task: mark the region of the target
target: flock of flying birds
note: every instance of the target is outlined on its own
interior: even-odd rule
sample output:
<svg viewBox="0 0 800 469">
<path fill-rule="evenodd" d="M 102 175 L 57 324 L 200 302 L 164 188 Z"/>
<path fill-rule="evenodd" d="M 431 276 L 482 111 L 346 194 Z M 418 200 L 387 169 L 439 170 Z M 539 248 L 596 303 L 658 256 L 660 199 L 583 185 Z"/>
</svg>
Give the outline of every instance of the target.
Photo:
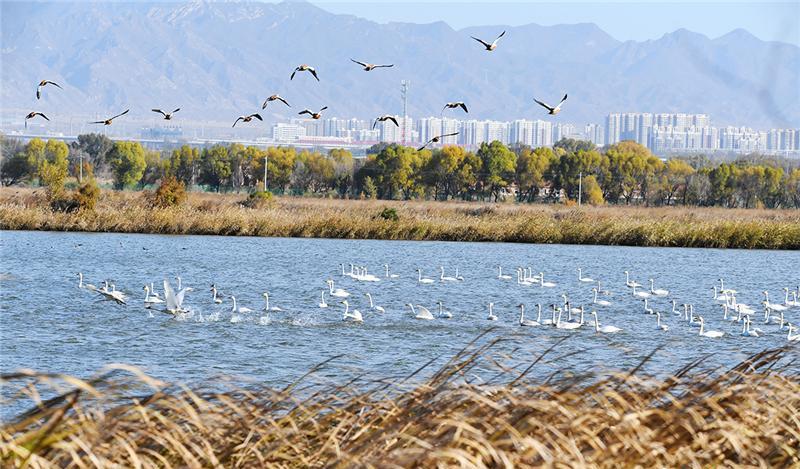
<svg viewBox="0 0 800 469">
<path fill-rule="evenodd" d="M 600 281 L 583 275 L 582 269 L 577 267 L 577 282 L 591 287 L 592 299 L 587 308 L 593 321 L 584 321 L 584 306 L 572 304 L 566 292 L 561 295 L 563 304 L 550 304 L 551 318 L 542 318 L 542 304 L 536 304 L 536 320 L 525 318 L 525 304 L 519 304 L 518 325 L 528 327 L 550 326 L 557 329 L 576 330 L 586 325 L 593 328 L 597 334 L 610 334 L 623 332 L 623 328 L 600 324 L 598 311 L 615 307 L 615 302 L 627 303 L 623 297 L 628 296 L 635 301 L 643 301 L 643 312 L 655 317 L 655 330 L 663 332 L 669 331 L 670 327 L 665 323 L 668 317 L 675 316 L 679 325 L 691 328 L 696 327 L 698 337 L 719 338 L 726 335 L 724 331 L 708 330 L 703 316 L 695 313 L 693 304 L 683 303 L 681 310 L 676 299 L 671 299 L 671 310 L 663 305 L 658 309 L 651 301 L 670 297 L 670 290 L 655 288 L 653 279 L 649 279 L 650 289 L 630 278 L 626 270 L 624 286 L 631 291 L 609 302 L 613 293 L 603 288 Z M 794 290 L 784 286 L 784 301 L 780 303 L 770 301 L 769 292 L 763 291 L 763 321 L 758 321 L 759 313 L 757 309 L 737 300 L 737 291 L 725 287 L 724 279 L 719 279 L 719 285 L 712 286 L 714 303 L 723 309 L 721 321 L 729 323 L 736 330 L 741 329 L 740 336 L 759 337 L 769 332 L 753 325 L 755 320 L 763 324 L 764 329 L 771 324 L 780 326 L 775 332 L 782 334 L 788 329 L 787 339 L 791 342 L 800 341 L 800 334 L 791 334 L 797 328 L 784 317 L 791 310 L 800 309 L 800 285 Z M 157 293 L 153 283 L 143 286 L 145 309 L 166 313 L 180 319 L 192 317 L 203 320 L 199 313 L 183 304 L 187 293 L 194 290 L 190 287 L 182 287 L 181 277 L 176 277 L 178 287 L 174 290 L 168 279 L 163 281 L 164 299 Z M 333 279 L 328 279 L 320 297 L 319 309 L 329 308 L 325 294 L 343 304 L 344 310 L 341 319 L 346 322 L 364 323 L 364 315 L 357 309 L 351 309 L 352 292 L 335 286 Z M 251 318 L 268 325 L 271 313 L 288 312 L 270 302 L 269 292 L 262 292 L 265 302 L 262 311 L 266 314 L 253 318 L 256 311 L 238 303 L 235 296 L 229 295 L 232 304 L 230 322 L 239 322 Z M 377 276 L 368 272 L 367 267 L 350 264 L 350 272 L 341 264 L 341 276 L 370 285 L 398 280 L 401 276 L 390 271 L 388 264 L 384 264 L 385 275 Z M 516 286 L 550 289 L 558 286 L 554 282 L 546 281 L 544 273 L 534 274 L 531 268 L 518 267 L 516 273 Z M 79 282 L 78 287 L 98 294 L 103 298 L 123 305 L 127 304 L 127 296 L 106 280 L 101 288 L 83 282 L 83 274 L 78 272 Z M 419 304 L 405 303 L 416 320 L 453 319 L 455 315 L 444 308 L 442 301 L 438 301 L 438 314 Z M 421 269 L 417 269 L 414 282 L 422 287 L 438 284 L 446 285 L 466 281 L 456 268 L 455 276 L 446 276 L 442 265 L 438 279 L 424 277 Z M 371 294 L 367 292 L 362 295 L 369 300 L 367 313 L 384 315 L 387 309 L 376 304 Z M 215 305 L 222 305 L 225 297 L 213 283 L 210 288 L 211 299 Z M 515 277 L 504 273 L 499 265 L 496 280 L 511 284 Z M 488 321 L 499 321 L 492 302 L 488 304 Z M 642 321 L 629 319 L 623 324 L 627 327 Z M 213 313 L 217 321 L 220 311 Z"/>
<path fill-rule="evenodd" d="M 558 104 L 553 106 L 534 98 L 536 103 L 545 108 L 550 115 L 557 115 L 560 111 L 562 105 L 568 97 L 566 93 Z M 505 35 L 505 30 L 490 43 L 471 35 L 471 38 L 483 45 L 487 52 L 491 52 L 497 49 L 499 40 Z M 320 81 L 316 68 L 303 64 L 296 67 L 291 74 L 290 79 L 292 81 L 298 72 L 305 72 L 310 74 L 318 81 Z M 395 64 L 375 64 L 359 61 L 351 58 L 352 62 L 359 65 L 364 71 L 369 72 L 379 68 L 390 68 Z M 263 121 L 262 116 L 257 112 L 237 117 L 232 126 L 233 128 L 240 122 L 247 123 L 255 119 Z M 36 95 L 37 100 L 41 99 L 43 89 L 49 85 L 63 89 L 58 83 L 50 80 L 41 80 L 37 86 Z M 306 115 L 315 120 L 320 119 L 328 106 L 324 106 L 315 112 L 307 108 L 297 114 Z M 429 145 L 439 143 L 442 138 L 458 135 L 459 131 L 446 134 L 435 136 L 426 142 L 418 151 L 425 149 Z M 279 101 L 291 108 L 287 100 L 277 94 L 273 94 L 266 99 L 261 106 L 262 110 L 266 109 L 270 102 Z M 387 114 L 377 117 L 372 125 L 373 131 L 378 122 L 390 121 L 399 128 L 399 123 L 396 116 Z M 463 101 L 445 103 L 441 113 L 446 110 L 460 108 L 466 113 L 470 112 Z M 107 119 L 89 122 L 92 124 L 101 124 L 108 127 L 116 119 L 127 114 L 131 109 L 126 110 Z M 172 120 L 174 114 L 181 110 L 177 108 L 170 112 L 159 109 L 152 109 L 151 111 L 162 115 L 164 120 Z M 42 112 L 33 111 L 25 116 L 25 125 L 27 129 L 27 121 L 38 116 L 48 121 L 51 120 Z"/>
</svg>

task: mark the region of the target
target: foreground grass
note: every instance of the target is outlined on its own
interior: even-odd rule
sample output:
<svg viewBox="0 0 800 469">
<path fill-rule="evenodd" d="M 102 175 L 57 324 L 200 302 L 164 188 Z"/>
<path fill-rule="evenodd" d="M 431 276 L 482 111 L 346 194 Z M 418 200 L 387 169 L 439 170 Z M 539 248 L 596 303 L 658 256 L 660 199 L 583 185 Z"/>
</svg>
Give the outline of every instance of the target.
<svg viewBox="0 0 800 469">
<path fill-rule="evenodd" d="M 52 212 L 44 201 L 40 190 L 0 188 L 0 229 L 254 236 L 347 238 L 402 240 L 490 241 L 507 242 L 694 247 L 784 249 L 800 249 L 800 210 L 746 210 L 711 208 L 643 208 L 625 207 L 573 208 L 551 205 L 377 201 L 318 199 L 278 197 L 266 208 L 252 209 L 241 206 L 244 196 L 191 193 L 187 204 L 179 208 L 152 209 L 142 193 L 105 191 L 95 211 L 91 213 L 68 213 Z M 386 207 L 395 209 L 399 217 L 397 221 L 380 218 L 380 213 Z"/>
<path fill-rule="evenodd" d="M 359 381 L 339 385 L 305 387 L 304 380 L 280 391 L 258 386 L 221 392 L 167 386 L 125 366 L 88 381 L 27 371 L 3 376 L 1 382 L 21 387 L 38 404 L 0 426 L 0 459 L 3 467 L 331 467 L 503 467 L 526 466 L 571 467 L 799 467 L 800 458 L 800 377 L 781 367 L 783 350 L 764 352 L 723 373 L 703 373 L 689 365 L 668 379 L 644 378 L 632 372 L 604 377 L 550 379 L 548 384 L 536 384 L 518 369 L 507 369 L 498 383 L 468 384 L 465 379 L 475 371 L 485 347 L 461 352 L 427 381 L 415 385 Z M 43 402 L 37 393 L 55 386 L 71 389 Z"/>
</svg>

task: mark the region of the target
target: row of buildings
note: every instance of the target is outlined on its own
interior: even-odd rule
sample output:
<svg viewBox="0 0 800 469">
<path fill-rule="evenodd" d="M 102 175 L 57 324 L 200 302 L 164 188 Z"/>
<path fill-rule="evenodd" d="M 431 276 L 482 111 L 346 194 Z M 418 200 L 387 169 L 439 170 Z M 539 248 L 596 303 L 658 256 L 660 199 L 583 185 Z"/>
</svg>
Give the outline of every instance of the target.
<svg viewBox="0 0 800 469">
<path fill-rule="evenodd" d="M 574 138 L 588 140 L 599 146 L 609 145 L 625 140 L 634 140 L 658 154 L 724 151 L 746 153 L 754 152 L 793 155 L 800 155 L 800 129 L 775 129 L 763 131 L 742 127 L 713 127 L 707 114 L 661 113 L 612 113 L 607 116 L 604 124 L 588 124 L 582 127 L 542 120 L 518 120 L 510 121 L 470 120 L 430 117 L 418 119 L 397 117 L 399 126 L 390 121 L 376 123 L 359 119 L 344 119 L 330 118 L 322 120 L 294 119 L 288 122 L 273 124 L 272 137 L 278 143 L 317 142 L 324 144 L 371 144 L 379 142 L 400 143 L 409 145 L 422 144 L 436 136 L 458 132 L 458 135 L 442 139 L 442 144 L 456 144 L 475 149 L 482 143 L 497 140 L 509 145 L 524 144 L 532 147 L 551 146 L 561 138 Z"/>
</svg>

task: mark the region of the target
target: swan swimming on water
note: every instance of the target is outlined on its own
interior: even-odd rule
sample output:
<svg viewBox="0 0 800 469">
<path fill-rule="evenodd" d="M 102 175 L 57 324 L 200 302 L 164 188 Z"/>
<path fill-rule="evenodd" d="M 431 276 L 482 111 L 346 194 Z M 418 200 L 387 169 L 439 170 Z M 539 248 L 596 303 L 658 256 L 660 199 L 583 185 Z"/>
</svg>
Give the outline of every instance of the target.
<svg viewBox="0 0 800 469">
<path fill-rule="evenodd" d="M 800 334 L 792 335 L 792 331 L 798 329 L 790 323 L 789 324 L 789 329 L 787 337 L 787 340 L 791 342 L 795 342 L 800 341 Z"/>
<path fill-rule="evenodd" d="M 279 312 L 283 311 L 283 309 L 279 307 L 275 306 L 270 307 L 269 300 L 269 293 L 267 292 L 262 293 L 262 294 L 265 299 L 265 305 L 264 310 L 267 311 L 274 311 Z"/>
<path fill-rule="evenodd" d="M 600 333 L 614 333 L 622 331 L 622 329 L 617 327 L 608 325 L 600 327 L 598 317 L 597 311 L 592 311 L 591 313 L 594 317 L 595 328 L 595 332 Z"/>
<path fill-rule="evenodd" d="M 523 303 L 517 306 L 519 306 L 520 310 L 519 325 L 521 326 L 536 327 L 541 325 L 538 321 L 524 319 L 524 311 L 525 307 Z M 539 311 L 541 311 L 540 308 Z"/>
<path fill-rule="evenodd" d="M 418 275 L 418 283 L 421 284 L 433 284 L 434 282 L 432 279 L 428 278 L 423 278 L 422 275 L 422 271 L 421 269 L 417 269 Z"/>
<path fill-rule="evenodd" d="M 388 278 L 397 278 L 400 276 L 397 274 L 390 274 L 389 270 L 389 266 L 388 264 L 384 264 L 385 272 L 385 277 Z"/>
<path fill-rule="evenodd" d="M 491 302 L 489 303 L 488 304 L 489 314 L 487 318 L 487 320 L 494 321 L 498 320 L 498 318 L 493 312 L 493 303 Z"/>
<path fill-rule="evenodd" d="M 440 266 L 441 272 L 440 277 L 440 281 L 443 282 L 454 282 L 458 280 L 454 277 L 449 276 L 445 276 L 445 270 L 443 266 Z"/>
<path fill-rule="evenodd" d="M 334 289 L 334 281 L 332 280 L 328 280 L 327 282 L 329 286 L 329 294 L 334 297 L 345 298 L 349 297 L 350 295 L 349 293 L 342 289 Z"/>
<path fill-rule="evenodd" d="M 215 304 L 220 304 L 223 302 L 222 298 L 218 295 L 218 291 L 216 288 L 215 284 L 211 284 L 212 299 Z"/>
<path fill-rule="evenodd" d="M 232 306 L 231 313 L 236 313 L 245 314 L 253 312 L 253 310 L 249 308 L 240 306 L 237 306 L 237 301 L 235 297 L 236 296 L 231 295 L 230 297 L 232 301 L 233 305 Z"/>
<path fill-rule="evenodd" d="M 433 320 L 434 318 L 430 311 L 426 308 L 420 305 L 416 305 L 419 310 L 418 313 L 413 304 L 407 303 L 406 305 L 410 307 L 412 314 L 414 314 L 415 319 L 426 320 Z"/>
<path fill-rule="evenodd" d="M 655 296 L 665 296 L 669 295 L 669 291 L 668 290 L 660 289 L 654 289 L 654 279 L 650 278 L 652 279 L 649 279 L 650 285 L 650 293 Z"/>
<path fill-rule="evenodd" d="M 718 338 L 724 336 L 724 332 L 718 331 L 704 331 L 704 320 L 702 316 L 699 316 L 699 322 L 700 326 L 699 335 L 704 337 L 713 338 Z"/>
<path fill-rule="evenodd" d="M 145 293 L 144 303 L 147 305 L 148 304 L 163 303 L 163 300 L 155 296 L 151 295 L 150 287 L 146 284 L 143 289 L 144 289 Z"/>
<path fill-rule="evenodd" d="M 598 300 L 598 292 L 597 288 L 592 288 L 593 294 L 593 304 L 596 304 L 600 306 L 610 306 L 611 304 L 609 301 L 605 300 Z"/>
<path fill-rule="evenodd" d="M 381 306 L 375 306 L 373 300 L 372 295 L 369 293 L 365 293 L 365 295 L 369 300 L 370 309 L 374 309 L 376 311 L 380 313 L 385 313 L 385 309 Z"/>
<path fill-rule="evenodd" d="M 552 282 L 545 282 L 544 280 L 544 276 L 543 272 L 539 272 L 539 283 L 541 287 L 544 287 L 551 288 L 556 286 L 556 284 Z"/>
<path fill-rule="evenodd" d="M 512 277 L 509 275 L 503 274 L 502 271 L 502 266 L 498 266 L 498 279 L 505 280 L 510 280 Z"/>
<path fill-rule="evenodd" d="M 321 291 L 321 301 L 318 306 L 321 308 L 327 308 L 328 306 L 328 305 L 325 300 L 325 290 Z"/>
<path fill-rule="evenodd" d="M 443 305 L 442 301 L 437 301 L 438 307 L 438 317 L 441 318 L 446 319 L 450 319 L 454 316 L 448 311 L 443 309 Z"/>
<path fill-rule="evenodd" d="M 79 278 L 79 286 L 77 286 L 81 289 L 86 289 L 94 292 L 98 291 L 97 287 L 95 285 L 91 284 L 84 284 L 83 281 L 83 274 L 79 272 L 78 274 Z"/>
<path fill-rule="evenodd" d="M 582 325 L 582 323 L 574 322 L 561 322 L 561 316 L 563 311 L 559 310 L 555 324 L 555 327 L 559 329 L 572 330 L 579 329 Z"/>
<path fill-rule="evenodd" d="M 663 331 L 668 331 L 670 327 L 661 323 L 661 314 L 660 312 L 656 312 L 657 322 L 657 329 Z"/>
<path fill-rule="evenodd" d="M 579 282 L 592 283 L 595 281 L 591 278 L 582 276 L 582 270 L 579 266 L 577 269 L 578 275 Z"/>
<path fill-rule="evenodd" d="M 636 290 L 636 286 L 635 284 L 632 288 L 632 295 L 635 297 L 644 298 L 648 298 L 651 296 L 650 293 L 639 291 L 638 293 Z"/>
<path fill-rule="evenodd" d="M 629 271 L 624 271 L 624 272 L 626 279 L 626 286 L 630 288 L 639 287 L 643 286 L 642 285 L 636 282 L 629 279 Z"/>
<path fill-rule="evenodd" d="M 354 322 L 359 323 L 363 322 L 363 318 L 361 313 L 357 310 L 349 311 L 349 304 L 347 300 L 342 300 L 341 304 L 345 305 L 345 311 L 342 318 L 343 321 L 350 321 Z"/>
</svg>

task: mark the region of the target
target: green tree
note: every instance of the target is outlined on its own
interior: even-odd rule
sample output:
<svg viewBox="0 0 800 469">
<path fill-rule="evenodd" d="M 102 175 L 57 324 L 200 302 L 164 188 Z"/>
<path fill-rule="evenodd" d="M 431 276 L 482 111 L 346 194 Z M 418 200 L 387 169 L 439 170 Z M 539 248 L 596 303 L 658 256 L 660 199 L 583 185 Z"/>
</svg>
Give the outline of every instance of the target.
<svg viewBox="0 0 800 469">
<path fill-rule="evenodd" d="M 267 150 L 268 162 L 268 184 L 269 188 L 273 188 L 280 192 L 284 192 L 291 182 L 292 173 L 295 166 L 295 161 L 297 156 L 294 148 L 278 148 L 272 147 Z"/>
<path fill-rule="evenodd" d="M 173 176 L 180 181 L 188 188 L 195 184 L 200 171 L 201 161 L 201 153 L 199 149 L 190 147 L 189 145 L 183 145 L 180 149 L 173 150 L 166 166 L 166 174 Z"/>
<path fill-rule="evenodd" d="M 437 150 L 434 150 L 424 169 L 423 181 L 428 185 L 432 187 L 434 191 L 434 198 L 445 200 L 457 196 L 462 189 L 459 178 L 461 169 L 467 157 L 467 152 L 461 147 L 449 145 Z"/>
<path fill-rule="evenodd" d="M 411 198 L 411 194 L 418 193 L 419 186 L 417 183 L 423 159 L 420 154 L 411 148 L 392 144 L 384 148 L 374 159 L 375 169 L 378 175 L 374 179 L 379 190 L 380 198 L 393 199 L 396 195 L 401 194 L 407 199 Z M 431 152 L 426 152 L 429 156 Z"/>
<path fill-rule="evenodd" d="M 528 147 L 524 147 L 520 149 L 517 159 L 516 178 L 516 182 L 518 189 L 518 202 L 526 201 L 533 202 L 539 192 L 546 184 L 546 176 L 550 170 L 550 166 L 556 162 L 556 157 L 554 152 L 550 148 L 542 147 L 533 150 Z"/>
<path fill-rule="evenodd" d="M 45 145 L 43 151 L 43 157 L 38 163 L 38 174 L 41 184 L 47 188 L 48 196 L 51 200 L 55 199 L 63 195 L 64 184 L 68 175 L 68 168 L 69 164 L 67 159 L 69 152 L 67 145 L 63 142 L 55 140 L 49 140 Z"/>
<path fill-rule="evenodd" d="M 219 192 L 221 188 L 229 179 L 231 175 L 231 168 L 229 162 L 228 149 L 221 145 L 213 145 L 215 146 L 203 150 L 201 159 L 202 159 L 200 182 Z"/>
<path fill-rule="evenodd" d="M 333 183 L 336 190 L 340 197 L 344 197 L 350 191 L 353 184 L 355 162 L 351 152 L 343 149 L 330 149 L 328 157 L 333 160 L 334 172 Z"/>
<path fill-rule="evenodd" d="M 603 196 L 602 190 L 595 176 L 590 175 L 582 179 L 582 187 L 583 195 L 582 199 L 591 205 L 596 206 L 601 205 L 605 203 Z"/>
<path fill-rule="evenodd" d="M 78 136 L 77 141 L 72 145 L 77 149 L 85 151 L 89 156 L 91 165 L 98 171 L 107 160 L 106 155 L 110 152 L 114 145 L 113 141 L 104 135 L 95 133 L 90 134 L 83 134 Z"/>
<path fill-rule="evenodd" d="M 365 176 L 363 183 L 363 191 L 366 197 L 370 199 L 376 199 L 378 194 L 378 190 L 373 180 L 370 176 Z"/>
<path fill-rule="evenodd" d="M 107 159 L 112 171 L 115 188 L 120 189 L 134 186 L 142 177 L 146 168 L 145 149 L 137 142 L 120 141 L 115 143 L 107 155 Z"/>
<path fill-rule="evenodd" d="M 485 192 L 488 190 L 489 195 L 494 196 L 494 200 L 497 201 L 503 189 L 513 182 L 516 174 L 516 155 L 499 141 L 494 141 L 489 144 L 482 143 L 477 153 L 483 164 L 483 177 L 482 184 Z"/>
</svg>

